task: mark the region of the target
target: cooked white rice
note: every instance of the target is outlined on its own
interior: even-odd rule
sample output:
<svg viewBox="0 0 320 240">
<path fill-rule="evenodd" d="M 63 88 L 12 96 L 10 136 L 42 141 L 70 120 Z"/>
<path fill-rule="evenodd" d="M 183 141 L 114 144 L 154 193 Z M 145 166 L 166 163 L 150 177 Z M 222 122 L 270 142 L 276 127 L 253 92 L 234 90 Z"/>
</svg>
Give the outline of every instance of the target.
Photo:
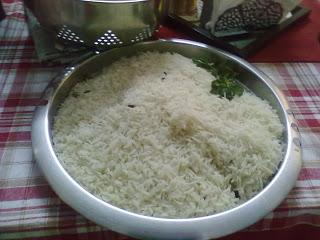
<svg viewBox="0 0 320 240">
<path fill-rule="evenodd" d="M 72 92 L 62 105 L 55 118 L 53 135 L 54 147 L 57 155 L 67 170 L 84 188 L 105 201 L 123 209 L 149 216 L 177 218 L 185 218 L 208 215 L 229 209 L 247 200 L 259 192 L 270 179 L 282 158 L 282 147 L 280 139 L 284 128 L 275 112 L 266 102 L 247 92 L 231 101 L 219 97 L 210 93 L 213 76 L 205 70 L 193 64 L 192 60 L 177 54 L 149 52 L 133 57 L 119 60 L 103 70 L 102 74 L 76 85 Z"/>
</svg>

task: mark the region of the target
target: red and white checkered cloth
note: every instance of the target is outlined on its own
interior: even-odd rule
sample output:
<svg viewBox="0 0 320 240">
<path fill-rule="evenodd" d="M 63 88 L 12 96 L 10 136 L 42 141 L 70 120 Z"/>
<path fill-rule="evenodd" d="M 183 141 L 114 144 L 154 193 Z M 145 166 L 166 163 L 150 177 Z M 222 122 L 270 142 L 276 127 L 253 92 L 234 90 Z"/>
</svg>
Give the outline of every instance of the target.
<svg viewBox="0 0 320 240">
<path fill-rule="evenodd" d="M 62 68 L 58 66 L 49 66 L 38 62 L 33 44 L 28 32 L 24 16 L 22 3 L 18 0 L 5 0 L 3 4 L 8 16 L 4 21 L 0 22 L 0 239 L 114 239 L 127 239 L 129 238 L 104 229 L 90 222 L 62 202 L 53 192 L 42 175 L 32 157 L 30 133 L 33 113 L 41 95 L 50 80 Z M 266 230 L 286 229 L 299 224 L 306 224 L 320 227 L 320 63 L 282 63 L 280 64 L 256 64 L 259 68 L 270 76 L 278 87 L 284 91 L 298 120 L 302 135 L 303 155 L 303 168 L 296 186 L 281 205 L 262 220 L 243 232 L 259 232 Z M 242 233 L 233 234 L 233 240 L 237 238 Z"/>
</svg>

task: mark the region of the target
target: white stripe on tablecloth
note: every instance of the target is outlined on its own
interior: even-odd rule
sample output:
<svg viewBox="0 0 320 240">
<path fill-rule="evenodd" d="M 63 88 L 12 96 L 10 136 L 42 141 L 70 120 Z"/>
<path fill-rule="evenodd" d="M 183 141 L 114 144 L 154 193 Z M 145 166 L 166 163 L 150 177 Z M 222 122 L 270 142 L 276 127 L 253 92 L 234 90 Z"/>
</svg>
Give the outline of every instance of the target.
<svg viewBox="0 0 320 240">
<path fill-rule="evenodd" d="M 29 178 L 36 178 L 41 177 L 43 176 L 41 172 L 35 162 L 33 161 L 28 162 L 28 159 L 21 159 L 19 163 L 13 164 L 11 161 L 9 164 L 5 164 L 1 166 L 0 171 L 1 181 L 3 177 L 8 181 L 13 180 L 22 179 L 21 180 Z"/>
<path fill-rule="evenodd" d="M 305 187 L 310 188 L 315 186 L 320 188 L 320 180 L 316 179 L 310 179 L 306 180 L 298 180 L 296 183 L 296 187 Z M 318 190 L 316 191 L 320 191 L 320 189 Z M 320 207 L 320 203 L 319 201 L 319 205 Z"/>
<path fill-rule="evenodd" d="M 53 198 L 41 198 L 39 199 L 28 199 L 24 200 L 6 201 L 0 202 L 0 209 L 4 209 L 2 210 L 8 209 L 12 209 L 24 207 L 29 208 L 40 206 L 44 206 L 48 205 L 49 202 L 53 202 L 52 199 Z"/>
</svg>

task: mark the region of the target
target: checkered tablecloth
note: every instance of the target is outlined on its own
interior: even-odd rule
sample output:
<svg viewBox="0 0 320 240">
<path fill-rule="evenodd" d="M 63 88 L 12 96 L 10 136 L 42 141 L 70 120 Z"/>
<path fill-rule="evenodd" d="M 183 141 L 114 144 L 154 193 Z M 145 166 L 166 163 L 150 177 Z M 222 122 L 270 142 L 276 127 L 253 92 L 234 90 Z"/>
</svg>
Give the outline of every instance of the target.
<svg viewBox="0 0 320 240">
<path fill-rule="evenodd" d="M 35 54 L 35 50 L 25 22 L 22 3 L 17 0 L 8 0 L 3 1 L 8 17 L 0 23 L 0 239 L 125 239 L 129 238 L 101 228 L 90 222 L 62 202 L 54 193 L 43 177 L 32 157 L 30 133 L 33 113 L 43 91 L 54 75 L 61 70 L 61 66 L 54 66 L 39 63 Z M 295 187 L 281 205 L 261 221 L 244 231 L 251 232 L 259 232 L 272 229 L 286 229 L 298 224 L 307 224 L 320 227 L 320 63 L 279 63 L 275 64 L 256 64 L 259 68 L 272 78 L 275 84 L 284 92 L 294 111 L 301 131 L 303 152 L 303 168 Z"/>
</svg>

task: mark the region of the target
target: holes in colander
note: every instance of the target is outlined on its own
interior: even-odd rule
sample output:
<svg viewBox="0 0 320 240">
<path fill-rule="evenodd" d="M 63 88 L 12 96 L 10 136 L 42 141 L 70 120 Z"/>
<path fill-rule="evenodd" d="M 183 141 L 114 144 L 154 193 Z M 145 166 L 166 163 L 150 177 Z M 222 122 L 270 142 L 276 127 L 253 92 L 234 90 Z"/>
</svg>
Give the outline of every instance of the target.
<svg viewBox="0 0 320 240">
<path fill-rule="evenodd" d="M 145 28 L 142 31 L 136 35 L 134 39 L 131 40 L 131 43 L 140 42 L 149 38 L 152 37 L 152 32 L 150 26 L 149 26 Z"/>
<path fill-rule="evenodd" d="M 122 45 L 123 43 L 119 37 L 114 33 L 113 34 L 112 30 L 108 30 L 105 34 L 94 42 L 95 45 L 98 46 L 111 46 Z"/>
<path fill-rule="evenodd" d="M 84 43 L 84 41 L 77 36 L 76 33 L 75 33 L 71 30 L 65 25 L 64 24 L 59 32 L 58 31 L 57 37 L 65 41 L 70 41 L 76 43 Z"/>
</svg>

